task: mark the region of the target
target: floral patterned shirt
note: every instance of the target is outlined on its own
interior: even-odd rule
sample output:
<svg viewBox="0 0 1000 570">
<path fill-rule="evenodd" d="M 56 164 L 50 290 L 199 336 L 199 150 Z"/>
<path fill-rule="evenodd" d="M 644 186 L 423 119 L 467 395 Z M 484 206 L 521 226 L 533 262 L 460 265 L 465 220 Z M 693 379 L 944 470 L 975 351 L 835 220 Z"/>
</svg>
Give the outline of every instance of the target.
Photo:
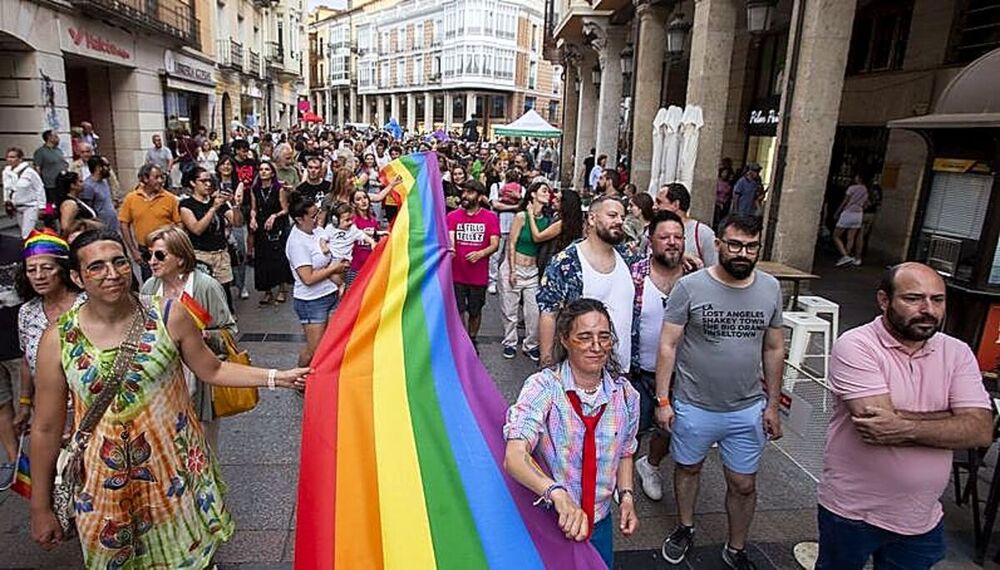
<svg viewBox="0 0 1000 570">
<path fill-rule="evenodd" d="M 541 278 L 540 285 L 536 294 L 536 299 L 540 313 L 557 313 L 569 302 L 581 297 L 583 293 L 583 271 L 579 255 L 578 246 L 584 240 L 578 240 L 568 246 L 553 257 Z M 627 264 L 631 266 L 639 258 L 634 254 L 630 253 L 624 246 L 614 246 Z"/>
<path fill-rule="evenodd" d="M 28 363 L 31 376 L 35 376 L 38 348 L 41 337 L 50 324 L 44 310 L 42 298 L 37 297 L 21 305 L 18 314 L 18 334 L 20 347 Z M 74 308 L 86 301 L 86 293 L 80 293 L 72 306 Z"/>
</svg>

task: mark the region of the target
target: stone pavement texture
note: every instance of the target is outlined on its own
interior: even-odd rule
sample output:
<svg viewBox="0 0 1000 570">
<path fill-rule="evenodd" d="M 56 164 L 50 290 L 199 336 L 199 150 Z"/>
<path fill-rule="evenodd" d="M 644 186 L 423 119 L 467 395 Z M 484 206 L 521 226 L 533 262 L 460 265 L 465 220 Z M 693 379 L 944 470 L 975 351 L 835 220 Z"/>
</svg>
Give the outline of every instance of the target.
<svg viewBox="0 0 1000 570">
<path fill-rule="evenodd" d="M 217 558 L 222 569 L 266 570 L 290 568 L 294 557 L 295 508 L 302 401 L 294 394 L 264 391 L 258 408 L 247 414 L 222 420 L 220 445 L 222 469 L 230 490 L 226 500 L 238 527 L 232 540 L 221 548 Z M 816 539 L 814 480 L 779 448 L 769 444 L 764 456 L 759 477 L 758 511 L 751 532 L 751 556 L 760 569 L 799 569 L 791 553 L 796 542 Z M 256 365 L 270 367 L 291 367 L 295 362 L 301 330 L 289 304 L 259 308 L 253 296 L 249 301 L 237 301 L 242 346 L 250 351 Z M 70 542 L 47 554 L 32 543 L 28 531 L 28 503 L 10 493 L 0 493 L 0 568 L 78 568 L 81 562 L 77 543 Z M 673 568 L 657 556 L 662 539 L 678 522 L 670 482 L 670 466 L 665 466 L 665 499 L 654 503 L 638 492 L 639 531 L 631 537 L 616 536 L 616 568 L 639 570 Z M 711 455 L 706 465 L 697 507 L 697 545 L 681 568 L 722 569 L 720 550 L 725 539 L 724 480 L 717 457 Z M 874 315 L 874 301 L 866 307 L 863 298 L 878 279 L 878 269 L 861 268 L 835 271 L 818 264 L 817 271 L 825 276 L 813 290 L 841 303 L 844 329 L 862 323 Z M 523 354 L 510 361 L 501 357 L 499 299 L 489 295 L 480 341 L 481 357 L 508 401 L 516 397 L 524 378 L 533 371 L 533 365 Z M 971 516 L 968 509 L 955 507 L 950 489 L 944 499 L 950 548 L 948 558 L 939 568 L 971 568 Z"/>
</svg>

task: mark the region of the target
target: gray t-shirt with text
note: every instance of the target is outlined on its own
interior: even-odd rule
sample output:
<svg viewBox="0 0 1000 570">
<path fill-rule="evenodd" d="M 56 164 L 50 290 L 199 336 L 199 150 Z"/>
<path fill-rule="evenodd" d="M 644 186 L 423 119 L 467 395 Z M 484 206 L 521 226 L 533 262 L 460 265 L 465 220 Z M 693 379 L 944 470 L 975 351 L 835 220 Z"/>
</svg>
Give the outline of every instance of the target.
<svg viewBox="0 0 1000 570">
<path fill-rule="evenodd" d="M 764 395 L 762 384 L 762 358 L 764 338 L 768 328 L 782 327 L 782 302 L 780 286 L 775 278 L 758 270 L 750 287 L 738 288 L 724 284 L 711 276 L 709 270 L 705 269 L 684 277 L 676 283 L 666 304 L 664 315 L 665 322 L 686 327 L 677 351 L 675 367 L 674 397 L 703 409 L 721 412 L 741 410 L 759 401 Z"/>
</svg>

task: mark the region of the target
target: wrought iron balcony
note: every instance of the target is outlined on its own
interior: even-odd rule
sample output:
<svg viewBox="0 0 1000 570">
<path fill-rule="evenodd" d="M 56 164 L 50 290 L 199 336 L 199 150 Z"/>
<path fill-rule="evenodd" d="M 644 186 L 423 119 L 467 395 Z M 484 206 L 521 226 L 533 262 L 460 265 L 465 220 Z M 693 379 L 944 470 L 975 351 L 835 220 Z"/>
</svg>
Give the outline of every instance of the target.
<svg viewBox="0 0 1000 570">
<path fill-rule="evenodd" d="M 267 54 L 266 58 L 268 67 L 284 68 L 285 64 L 285 56 L 284 45 L 278 42 L 271 41 L 266 43 Z"/>
<path fill-rule="evenodd" d="M 89 15 L 103 18 L 123 26 L 161 34 L 174 38 L 182 43 L 197 47 L 200 43 L 200 22 L 195 16 L 193 3 L 187 3 L 181 0 L 70 0 L 71 4 L 80 8 Z"/>
<path fill-rule="evenodd" d="M 219 60 L 219 67 L 232 69 L 238 71 L 243 71 L 243 48 L 241 44 L 231 39 L 217 39 L 217 52 Z"/>
<path fill-rule="evenodd" d="M 259 77 L 261 74 L 260 58 L 259 53 L 251 49 L 247 49 L 247 67 L 246 72 L 253 77 Z"/>
</svg>

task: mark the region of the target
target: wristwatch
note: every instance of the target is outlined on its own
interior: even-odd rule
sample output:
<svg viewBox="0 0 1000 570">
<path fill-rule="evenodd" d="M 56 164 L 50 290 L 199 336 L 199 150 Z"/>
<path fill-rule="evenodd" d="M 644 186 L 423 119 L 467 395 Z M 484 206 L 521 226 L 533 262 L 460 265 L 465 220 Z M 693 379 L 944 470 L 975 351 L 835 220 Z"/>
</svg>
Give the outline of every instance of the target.
<svg viewBox="0 0 1000 570">
<path fill-rule="evenodd" d="M 662 396 L 656 396 L 656 404 L 658 408 L 668 407 L 671 405 L 670 398 Z"/>
</svg>

